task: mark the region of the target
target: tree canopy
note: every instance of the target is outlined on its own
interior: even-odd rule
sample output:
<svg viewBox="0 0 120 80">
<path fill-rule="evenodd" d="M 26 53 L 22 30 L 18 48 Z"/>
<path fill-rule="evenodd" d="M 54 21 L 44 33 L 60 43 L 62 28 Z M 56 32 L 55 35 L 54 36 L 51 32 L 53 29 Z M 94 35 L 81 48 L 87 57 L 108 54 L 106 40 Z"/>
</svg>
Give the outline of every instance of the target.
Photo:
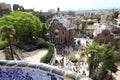
<svg viewBox="0 0 120 80">
<path fill-rule="evenodd" d="M 118 17 L 119 13 L 119 11 L 117 11 L 113 12 L 110 16 L 110 20 L 113 20 Z"/>
<path fill-rule="evenodd" d="M 119 12 L 120 11 L 116 11 L 111 14 L 110 15 L 109 20 L 111 21 L 111 25 L 116 24 L 116 23 L 115 19 L 118 18 Z"/>
<path fill-rule="evenodd" d="M 22 6 L 17 5 L 19 4 L 13 4 L 13 10 L 16 11 L 24 11 L 24 7 Z"/>
<path fill-rule="evenodd" d="M 0 28 L 4 27 L 5 26 L 13 26 L 16 32 L 15 37 L 16 40 L 26 42 L 24 43 L 28 43 L 32 41 L 30 40 L 37 39 L 39 37 L 41 30 L 42 24 L 39 19 L 35 16 L 34 16 L 30 13 L 22 12 L 18 11 L 14 11 L 9 14 L 11 15 L 6 15 L 0 18 Z"/>
<path fill-rule="evenodd" d="M 117 53 L 115 52 L 113 47 L 109 44 L 104 44 L 100 45 L 97 43 L 94 42 L 86 47 L 85 48 L 81 53 L 80 57 L 80 61 L 83 57 L 87 57 L 88 64 L 89 70 L 89 77 L 94 78 L 92 77 L 96 78 L 94 77 L 101 75 L 98 73 L 102 70 L 101 69 L 105 71 L 109 70 L 110 71 L 114 73 L 117 71 L 117 67 L 114 63 L 116 59 Z"/>
</svg>

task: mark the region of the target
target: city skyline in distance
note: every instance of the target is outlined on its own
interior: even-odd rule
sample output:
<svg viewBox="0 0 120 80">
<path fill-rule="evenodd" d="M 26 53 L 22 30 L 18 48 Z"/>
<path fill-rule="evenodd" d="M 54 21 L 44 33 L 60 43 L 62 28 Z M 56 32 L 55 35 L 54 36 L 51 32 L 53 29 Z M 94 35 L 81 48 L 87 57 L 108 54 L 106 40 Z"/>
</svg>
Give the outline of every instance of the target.
<svg viewBox="0 0 120 80">
<path fill-rule="evenodd" d="M 13 4 L 19 4 L 19 5 L 24 7 L 26 9 L 30 9 L 28 8 L 33 9 L 36 11 L 38 11 L 42 10 L 44 12 L 50 10 L 48 9 L 52 9 L 57 10 L 57 7 L 59 7 L 61 11 L 70 11 L 68 10 L 74 11 L 83 10 L 98 9 L 107 9 L 120 8 L 120 1 L 118 0 L 108 0 L 110 1 L 106 0 L 0 0 L 0 2 L 4 2 L 8 4 L 12 4 L 11 5 L 12 8 Z"/>
</svg>

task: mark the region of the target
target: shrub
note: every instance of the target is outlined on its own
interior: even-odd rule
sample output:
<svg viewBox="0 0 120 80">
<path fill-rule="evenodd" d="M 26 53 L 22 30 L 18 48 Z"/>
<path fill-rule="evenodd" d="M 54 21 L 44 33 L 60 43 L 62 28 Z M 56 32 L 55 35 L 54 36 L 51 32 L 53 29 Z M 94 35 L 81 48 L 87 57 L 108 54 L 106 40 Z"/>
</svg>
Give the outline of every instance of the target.
<svg viewBox="0 0 120 80">
<path fill-rule="evenodd" d="M 70 56 L 70 61 L 74 63 L 78 62 L 78 59 L 74 56 Z"/>
<path fill-rule="evenodd" d="M 26 51 L 32 51 L 37 49 L 46 48 L 48 49 L 49 44 L 46 42 L 37 41 L 36 43 L 32 44 L 19 43 L 15 44 L 15 46 L 21 49 L 24 49 Z"/>
<path fill-rule="evenodd" d="M 46 42 L 37 42 L 37 44 L 36 44 L 38 48 L 48 48 L 49 46 L 50 45 Z"/>
<path fill-rule="evenodd" d="M 51 44 L 49 44 L 48 52 L 45 56 L 41 58 L 40 62 L 47 63 L 49 63 L 54 53 L 54 46 Z"/>
<path fill-rule="evenodd" d="M 88 23 L 87 21 L 87 25 L 93 25 L 95 23 L 93 21 L 89 21 Z"/>
<path fill-rule="evenodd" d="M 4 41 L 0 39 L 0 50 L 5 48 L 7 45 L 7 41 L 5 39 Z"/>
</svg>

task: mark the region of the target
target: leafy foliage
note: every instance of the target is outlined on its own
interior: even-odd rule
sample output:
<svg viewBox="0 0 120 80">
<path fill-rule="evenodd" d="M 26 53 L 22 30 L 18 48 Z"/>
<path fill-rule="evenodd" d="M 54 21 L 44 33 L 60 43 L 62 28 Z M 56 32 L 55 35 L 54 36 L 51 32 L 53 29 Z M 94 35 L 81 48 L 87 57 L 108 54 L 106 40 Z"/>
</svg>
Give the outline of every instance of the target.
<svg viewBox="0 0 120 80">
<path fill-rule="evenodd" d="M 19 4 L 13 4 L 13 10 L 16 11 L 24 11 L 24 7 L 22 6 L 17 5 Z"/>
<path fill-rule="evenodd" d="M 119 11 L 117 11 L 113 12 L 110 16 L 110 20 L 113 20 L 118 17 L 119 13 Z"/>
<path fill-rule="evenodd" d="M 15 31 L 13 27 L 11 26 L 3 26 L 0 30 L 0 34 L 1 32 L 0 36 L 1 34 L 7 41 L 10 47 L 10 49 L 11 53 L 7 53 L 7 54 L 11 54 L 11 59 L 14 60 L 13 51 L 12 50 L 12 46 L 11 37 L 12 39 L 15 33 Z"/>
<path fill-rule="evenodd" d="M 119 11 L 116 11 L 111 14 L 110 15 L 109 20 L 111 21 L 111 25 L 116 24 L 115 18 L 116 19 L 118 17 L 119 13 Z"/>
<path fill-rule="evenodd" d="M 106 45 L 103 45 L 107 48 L 104 49 L 103 61 L 103 65 L 104 69 L 109 70 L 114 73 L 117 72 L 117 67 L 114 63 L 116 59 L 117 56 L 116 51 L 115 53 L 113 46 L 112 48 L 110 44 Z"/>
<path fill-rule="evenodd" d="M 21 41 L 27 43 L 29 43 L 34 40 L 38 38 L 40 34 L 41 30 L 42 24 L 37 17 L 36 17 L 29 13 L 16 11 L 14 11 L 9 14 L 11 15 L 7 15 L 1 18 L 0 19 L 0 26 L 5 26 L 3 25 L 10 26 L 14 26 L 15 32 L 16 30 L 15 38 L 17 41 Z"/>
<path fill-rule="evenodd" d="M 45 56 L 41 58 L 40 62 L 46 63 L 50 63 L 49 62 L 51 59 L 54 53 L 54 49 L 53 45 L 49 44 L 49 47 L 48 52 Z"/>
<path fill-rule="evenodd" d="M 87 25 L 93 25 L 95 23 L 93 21 L 89 21 L 88 23 L 87 21 Z"/>
<path fill-rule="evenodd" d="M 11 11 L 8 9 L 0 9 L 0 17 L 5 16 L 3 15 L 8 15 Z"/>
<path fill-rule="evenodd" d="M 78 62 L 78 60 L 75 56 L 71 56 L 70 59 L 70 61 L 74 63 Z"/>
<path fill-rule="evenodd" d="M 0 50 L 6 47 L 7 45 L 7 41 L 5 40 L 1 40 L 0 38 Z"/>
<path fill-rule="evenodd" d="M 99 68 L 101 68 L 105 70 L 106 72 L 106 70 L 110 70 L 110 71 L 115 73 L 117 71 L 117 67 L 114 63 L 116 59 L 116 54 L 118 53 L 115 52 L 113 47 L 109 44 L 104 44 L 100 45 L 97 43 L 94 42 L 90 45 L 89 45 L 86 47 L 85 48 L 81 54 L 80 56 L 80 60 L 85 57 L 89 58 L 88 59 L 87 62 L 88 60 L 89 72 L 89 76 L 93 78 L 95 71 L 94 73 L 95 69 L 98 73 Z M 96 72 L 95 76 L 97 74 Z"/>
</svg>

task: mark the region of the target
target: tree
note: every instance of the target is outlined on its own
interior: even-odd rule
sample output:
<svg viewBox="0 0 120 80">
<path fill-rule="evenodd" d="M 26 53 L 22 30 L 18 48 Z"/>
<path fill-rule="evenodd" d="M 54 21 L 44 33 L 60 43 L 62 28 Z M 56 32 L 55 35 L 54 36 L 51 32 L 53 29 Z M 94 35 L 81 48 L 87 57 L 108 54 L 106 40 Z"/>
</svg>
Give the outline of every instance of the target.
<svg viewBox="0 0 120 80">
<path fill-rule="evenodd" d="M 42 26 L 42 30 L 41 31 L 42 37 L 46 35 L 44 34 L 47 34 L 48 30 L 48 28 L 46 24 L 44 23 Z"/>
<path fill-rule="evenodd" d="M 17 4 L 13 4 L 13 10 L 16 11 L 24 11 L 24 7 Z"/>
<path fill-rule="evenodd" d="M 113 47 L 109 44 L 104 44 L 100 45 L 96 43 L 93 42 L 91 45 L 89 45 L 86 47 L 85 48 L 81 54 L 80 57 L 81 60 L 83 57 L 87 57 L 87 59 L 89 70 L 89 77 L 94 78 L 95 78 L 100 68 L 101 69 L 104 71 L 102 73 L 108 70 L 110 70 L 110 71 L 115 73 L 117 71 L 117 67 L 114 63 L 116 58 L 116 52 L 115 52 Z M 98 78 L 99 76 L 101 74 L 98 74 Z"/>
<path fill-rule="evenodd" d="M 93 72 L 95 69 L 96 67 L 96 70 L 100 62 L 99 61 L 100 57 L 101 59 L 101 55 L 100 54 L 103 48 L 98 45 L 98 44 L 93 42 L 91 45 L 89 45 L 86 47 L 85 48 L 83 51 L 82 53 L 81 51 L 80 60 L 85 57 L 89 59 L 87 59 L 89 72 L 89 77 L 93 78 L 92 77 L 92 76 L 94 72 Z"/>
<path fill-rule="evenodd" d="M 114 12 L 110 15 L 109 19 L 112 23 L 112 25 L 116 23 L 115 19 L 118 18 L 119 12 L 120 11 L 116 11 Z"/>
<path fill-rule="evenodd" d="M 77 26 L 77 32 L 79 35 L 79 30 L 80 32 L 79 27 L 80 23 L 80 19 L 77 19 L 75 22 L 75 23 Z"/>
<path fill-rule="evenodd" d="M 0 29 L 0 34 L 1 32 L 2 37 L 6 38 L 10 47 L 11 55 L 12 58 L 10 59 L 14 60 L 13 52 L 11 43 L 11 39 L 15 33 L 15 29 L 13 27 L 9 26 L 5 26 Z"/>
<path fill-rule="evenodd" d="M 118 72 L 116 71 L 118 70 L 116 65 L 114 63 L 116 60 L 117 54 L 114 50 L 114 46 L 113 48 L 110 44 L 106 44 L 108 45 L 104 45 L 105 47 L 103 51 L 103 55 L 104 53 L 103 58 L 103 66 L 102 67 L 103 71 L 111 71 L 111 75 L 112 77 L 112 73 Z"/>
<path fill-rule="evenodd" d="M 22 6 L 20 6 L 19 9 L 19 11 L 24 11 L 24 7 Z"/>
<path fill-rule="evenodd" d="M 20 6 L 17 4 L 13 4 L 13 9 L 14 11 L 18 11 Z"/>
<path fill-rule="evenodd" d="M 10 13 L 11 11 L 8 9 L 0 9 L 0 17 L 3 17 L 1 16 L 6 15 Z"/>
<path fill-rule="evenodd" d="M 89 21 L 88 23 L 87 21 L 87 25 L 93 25 L 95 23 L 93 21 Z"/>
<path fill-rule="evenodd" d="M 30 13 L 22 12 L 18 11 L 14 11 L 9 14 L 11 15 L 2 16 L 4 17 L 0 18 L 0 26 L 8 25 L 6 26 L 12 25 L 14 28 L 16 32 L 15 35 L 15 40 L 18 42 L 23 42 L 27 44 L 31 42 L 33 42 L 33 39 L 35 41 L 39 37 L 41 33 L 40 34 L 41 30 L 42 24 L 39 19 L 35 16 L 34 16 Z"/>
</svg>

